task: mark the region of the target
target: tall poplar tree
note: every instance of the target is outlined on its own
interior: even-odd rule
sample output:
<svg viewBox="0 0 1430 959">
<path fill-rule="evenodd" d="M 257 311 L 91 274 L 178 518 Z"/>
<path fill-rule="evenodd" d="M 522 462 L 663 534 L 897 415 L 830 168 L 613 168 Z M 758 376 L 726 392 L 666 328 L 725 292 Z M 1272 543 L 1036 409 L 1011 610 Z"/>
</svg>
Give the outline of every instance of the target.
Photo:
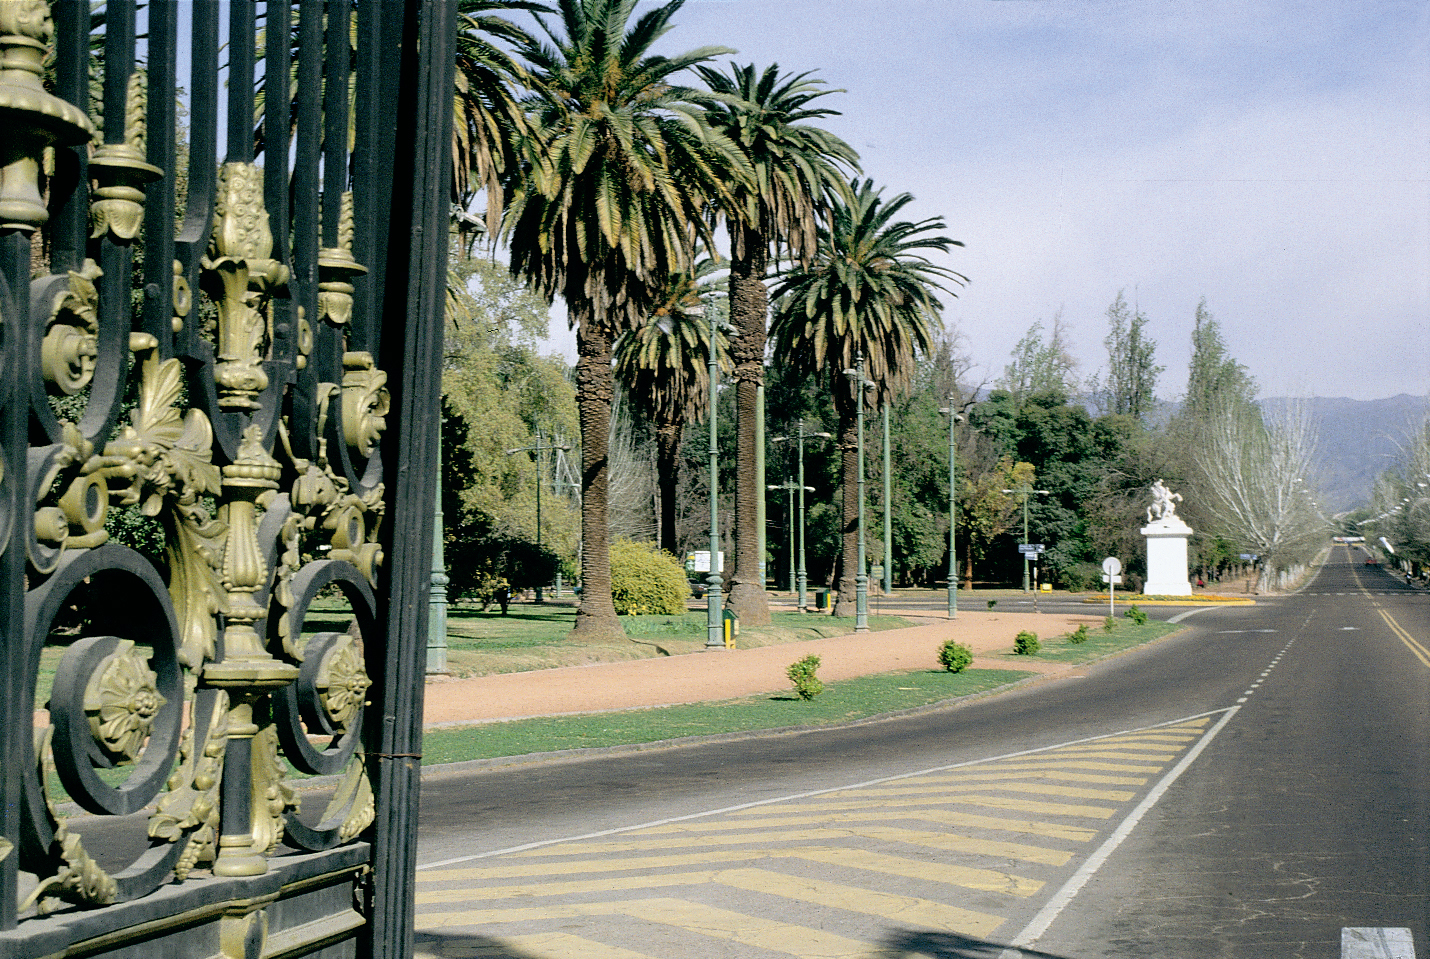
<svg viewBox="0 0 1430 959">
<path fill-rule="evenodd" d="M 1147 319 L 1145 314 L 1127 304 L 1123 291 L 1119 291 L 1114 303 L 1108 307 L 1109 332 L 1104 342 L 1108 352 L 1109 364 L 1103 392 L 1106 413 L 1125 414 L 1142 421 L 1153 408 L 1157 378 L 1166 368 L 1155 363 L 1156 343 L 1147 336 L 1145 330 Z"/>
</svg>

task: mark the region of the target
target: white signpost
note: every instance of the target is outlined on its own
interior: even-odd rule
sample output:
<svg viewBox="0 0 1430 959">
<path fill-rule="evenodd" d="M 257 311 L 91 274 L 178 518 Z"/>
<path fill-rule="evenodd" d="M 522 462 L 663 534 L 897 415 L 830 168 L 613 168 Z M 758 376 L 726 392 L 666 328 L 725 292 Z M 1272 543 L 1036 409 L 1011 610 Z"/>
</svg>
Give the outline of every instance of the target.
<svg viewBox="0 0 1430 959">
<path fill-rule="evenodd" d="M 1109 615 L 1115 617 L 1115 585 L 1123 581 L 1120 573 L 1122 568 L 1119 560 L 1115 557 L 1108 557 L 1102 562 L 1103 578 L 1109 585 Z"/>
</svg>

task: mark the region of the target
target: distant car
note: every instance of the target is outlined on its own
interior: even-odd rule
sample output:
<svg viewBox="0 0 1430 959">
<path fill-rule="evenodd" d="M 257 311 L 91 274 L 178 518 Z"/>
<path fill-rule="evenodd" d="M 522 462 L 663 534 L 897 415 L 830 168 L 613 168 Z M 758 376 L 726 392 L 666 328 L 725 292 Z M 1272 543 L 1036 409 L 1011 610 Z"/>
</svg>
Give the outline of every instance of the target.
<svg viewBox="0 0 1430 959">
<path fill-rule="evenodd" d="M 707 584 L 695 580 L 691 580 L 690 584 L 692 596 L 697 599 L 704 598 L 707 591 Z"/>
</svg>

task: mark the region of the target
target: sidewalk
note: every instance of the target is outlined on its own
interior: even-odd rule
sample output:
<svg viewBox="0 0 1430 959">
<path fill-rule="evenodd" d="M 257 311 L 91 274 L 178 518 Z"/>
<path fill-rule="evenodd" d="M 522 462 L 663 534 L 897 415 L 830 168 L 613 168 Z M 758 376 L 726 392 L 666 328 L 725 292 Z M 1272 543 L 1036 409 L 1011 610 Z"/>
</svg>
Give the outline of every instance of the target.
<svg viewBox="0 0 1430 959">
<path fill-rule="evenodd" d="M 949 638 L 969 646 L 975 653 L 974 668 L 1020 669 L 1038 673 L 1071 672 L 1079 667 L 1000 656 L 1011 652 L 1016 634 L 1027 629 L 1046 639 L 1071 632 L 1081 624 L 1101 626 L 1101 615 L 959 611 L 957 620 L 927 619 L 917 626 L 748 649 L 716 649 L 691 654 L 460 679 L 430 678 L 426 684 L 424 722 L 428 728 L 457 726 L 512 719 L 713 701 L 791 689 L 785 670 L 789 664 L 811 654 L 820 656 L 819 678 L 827 682 L 892 671 L 939 668 L 936 652 Z"/>
</svg>

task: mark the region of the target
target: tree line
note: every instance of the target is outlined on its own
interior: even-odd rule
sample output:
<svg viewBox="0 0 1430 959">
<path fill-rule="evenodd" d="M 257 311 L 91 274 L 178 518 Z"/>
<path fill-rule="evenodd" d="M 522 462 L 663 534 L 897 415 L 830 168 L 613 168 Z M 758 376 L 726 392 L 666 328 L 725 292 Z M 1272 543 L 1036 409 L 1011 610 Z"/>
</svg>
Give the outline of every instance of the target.
<svg viewBox="0 0 1430 959">
<path fill-rule="evenodd" d="M 1028 504 L 1031 538 L 1049 544 L 1045 572 L 1065 585 L 1086 579 L 1102 554 L 1137 562 L 1137 517 L 1152 479 L 1186 490 L 1197 561 L 1212 570 L 1252 552 L 1270 569 L 1304 560 L 1303 535 L 1319 536 L 1309 495 L 1281 488 L 1284 473 L 1309 473 L 1314 448 L 1285 449 L 1292 424 L 1261 414 L 1250 375 L 1229 357 L 1204 303 L 1195 313 L 1193 370 L 1180 412 L 1165 418 L 1155 399 L 1159 368 L 1143 314 L 1119 294 L 1109 309 L 1107 376 L 1094 384 L 1077 384 L 1061 318 L 1029 330 L 995 388 L 968 381 L 969 364 L 940 310 L 967 278 L 943 264 L 959 245 L 940 218 L 906 219 L 910 194 L 891 193 L 861 176 L 856 151 L 822 124 L 834 116 L 829 89 L 812 74 L 714 61 L 735 51 L 711 46 L 675 55 L 654 52 L 684 0 L 670 0 L 637 15 L 635 0 L 462 0 L 453 156 L 454 250 L 443 489 L 469 569 L 532 566 L 543 574 L 577 554 L 582 591 L 574 636 L 599 636 L 622 630 L 610 598 L 609 537 L 622 512 L 651 513 L 635 533 L 680 553 L 700 539 L 695 501 L 712 495 L 691 463 L 695 426 L 708 416 L 710 342 L 724 380 L 721 490 L 731 490 L 729 603 L 748 624 L 768 621 L 757 458 L 763 454 L 775 479 L 791 476 L 792 444 L 772 442 L 806 422 L 834 439 L 805 448 L 813 506 L 805 520 L 813 574 L 839 588 L 838 614 L 851 614 L 858 518 L 856 414 L 889 415 L 891 544 L 898 583 L 931 583 L 948 567 L 947 419 L 956 414 L 958 532 L 963 580 L 997 579 L 1015 559 L 1010 529 L 1023 504 L 1006 490 L 1037 487 Z M 564 381 L 528 340 L 547 304 L 560 300 L 576 333 L 578 362 Z M 554 500 L 539 534 L 527 514 L 538 487 Z M 471 255 L 474 236 L 482 232 L 500 266 Z M 571 480 L 560 490 L 547 485 L 558 462 L 566 462 Z M 870 492 L 882 496 L 879 456 L 870 456 Z M 785 547 L 779 521 L 770 524 L 770 555 Z M 481 305 L 511 280 L 510 303 Z M 511 560 L 536 539 L 542 544 L 520 565 Z"/>
</svg>

